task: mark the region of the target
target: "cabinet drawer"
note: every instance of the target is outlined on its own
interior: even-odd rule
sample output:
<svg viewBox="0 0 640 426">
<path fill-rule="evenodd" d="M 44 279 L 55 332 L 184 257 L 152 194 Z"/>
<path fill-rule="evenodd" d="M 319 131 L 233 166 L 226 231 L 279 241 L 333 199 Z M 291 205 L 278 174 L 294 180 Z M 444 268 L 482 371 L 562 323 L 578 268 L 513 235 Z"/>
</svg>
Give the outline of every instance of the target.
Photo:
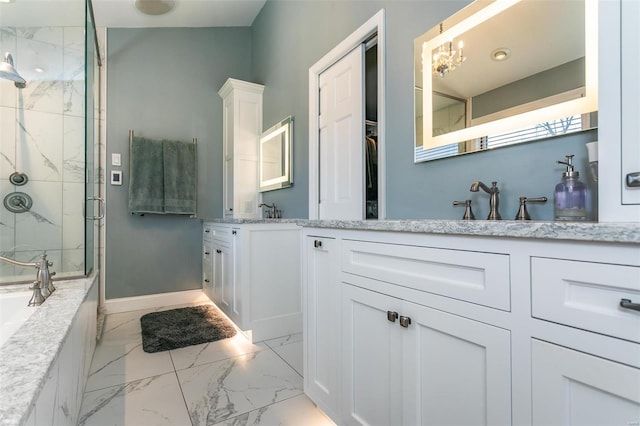
<svg viewBox="0 0 640 426">
<path fill-rule="evenodd" d="M 640 303 L 640 266 L 626 266 L 556 259 L 539 258 L 531 257 L 532 315 L 537 318 L 547 320 L 640 343 L 640 312 L 622 308 L 620 304 L 620 299 L 629 299 L 636 303 Z"/>
<path fill-rule="evenodd" d="M 485 253 L 446 249 L 345 240 L 343 244 L 342 269 L 346 272 L 388 282 L 410 288 L 453 298 L 503 310 L 510 311 L 510 283 L 509 256 L 504 254 Z"/>
<path fill-rule="evenodd" d="M 203 237 L 205 241 L 214 241 L 224 243 L 227 245 L 231 242 L 232 236 L 232 228 L 225 226 L 219 226 L 211 224 L 205 224 L 204 228 Z"/>
</svg>

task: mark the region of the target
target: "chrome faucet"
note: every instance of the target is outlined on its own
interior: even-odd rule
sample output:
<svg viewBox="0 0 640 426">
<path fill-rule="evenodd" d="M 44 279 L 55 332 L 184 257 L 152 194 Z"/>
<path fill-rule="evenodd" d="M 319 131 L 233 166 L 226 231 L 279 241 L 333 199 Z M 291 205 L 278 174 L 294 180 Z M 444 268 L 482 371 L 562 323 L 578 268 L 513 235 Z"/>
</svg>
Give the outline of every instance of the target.
<svg viewBox="0 0 640 426">
<path fill-rule="evenodd" d="M 493 180 L 491 188 L 487 187 L 484 183 L 480 181 L 476 181 L 471 185 L 470 192 L 478 192 L 481 187 L 486 193 L 490 194 L 490 198 L 489 202 L 490 206 L 490 212 L 486 220 L 501 220 L 501 216 L 498 210 L 499 204 L 499 190 L 497 186 L 497 182 Z"/>
<path fill-rule="evenodd" d="M 49 266 L 53 266 L 53 263 L 47 260 L 46 251 L 40 256 L 40 260 L 36 262 L 21 262 L 6 257 L 0 256 L 0 260 L 13 265 L 27 268 L 32 267 L 36 269 L 36 279 L 30 288 L 34 292 L 28 304 L 30 306 L 36 306 L 42 304 L 47 297 L 51 295 L 55 289 L 51 278 L 56 273 L 49 270 Z"/>
<path fill-rule="evenodd" d="M 259 209 L 261 207 L 266 207 L 270 210 L 267 210 L 267 218 L 271 219 L 275 218 L 279 218 L 279 212 L 274 202 L 271 206 L 270 204 L 262 203 L 258 205 Z"/>
</svg>

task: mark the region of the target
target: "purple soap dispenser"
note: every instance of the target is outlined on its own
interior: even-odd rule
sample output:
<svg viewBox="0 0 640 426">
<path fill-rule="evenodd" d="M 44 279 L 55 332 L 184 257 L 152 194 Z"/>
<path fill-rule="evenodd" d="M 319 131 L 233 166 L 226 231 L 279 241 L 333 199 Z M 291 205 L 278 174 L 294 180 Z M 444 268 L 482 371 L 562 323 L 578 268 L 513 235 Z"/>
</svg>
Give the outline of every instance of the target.
<svg viewBox="0 0 640 426">
<path fill-rule="evenodd" d="M 557 163 L 566 165 L 566 171 L 562 173 L 562 177 L 561 182 L 556 185 L 554 195 L 554 212 L 555 220 L 564 221 L 584 221 L 588 219 L 588 189 L 584 182 L 579 180 L 579 172 L 575 171 L 572 163 L 574 155 L 566 155 L 566 161 L 557 161 Z"/>
</svg>

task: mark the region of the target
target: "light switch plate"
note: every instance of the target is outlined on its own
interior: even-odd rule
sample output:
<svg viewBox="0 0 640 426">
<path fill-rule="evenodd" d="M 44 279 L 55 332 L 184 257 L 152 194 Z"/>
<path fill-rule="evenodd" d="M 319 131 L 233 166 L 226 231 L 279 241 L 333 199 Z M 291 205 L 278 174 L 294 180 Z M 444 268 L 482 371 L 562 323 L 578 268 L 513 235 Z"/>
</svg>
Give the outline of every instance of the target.
<svg viewBox="0 0 640 426">
<path fill-rule="evenodd" d="M 121 166 L 121 154 L 119 153 L 112 153 L 112 160 L 111 165 L 114 166 Z"/>
</svg>

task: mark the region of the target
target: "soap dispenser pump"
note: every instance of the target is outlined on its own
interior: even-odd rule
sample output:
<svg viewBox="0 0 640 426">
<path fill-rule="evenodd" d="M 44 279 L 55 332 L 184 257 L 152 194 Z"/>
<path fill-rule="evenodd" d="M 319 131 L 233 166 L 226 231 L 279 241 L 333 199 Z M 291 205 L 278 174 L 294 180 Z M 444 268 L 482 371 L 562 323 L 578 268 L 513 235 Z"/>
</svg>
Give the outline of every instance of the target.
<svg viewBox="0 0 640 426">
<path fill-rule="evenodd" d="M 570 221 L 583 221 L 588 219 L 588 191 L 587 186 L 583 182 L 579 180 L 579 172 L 574 170 L 573 159 L 574 155 L 566 155 L 566 161 L 557 161 L 557 163 L 566 165 L 566 171 L 562 173 L 562 177 L 561 182 L 556 185 L 554 195 L 554 212 L 555 220 Z"/>
</svg>

